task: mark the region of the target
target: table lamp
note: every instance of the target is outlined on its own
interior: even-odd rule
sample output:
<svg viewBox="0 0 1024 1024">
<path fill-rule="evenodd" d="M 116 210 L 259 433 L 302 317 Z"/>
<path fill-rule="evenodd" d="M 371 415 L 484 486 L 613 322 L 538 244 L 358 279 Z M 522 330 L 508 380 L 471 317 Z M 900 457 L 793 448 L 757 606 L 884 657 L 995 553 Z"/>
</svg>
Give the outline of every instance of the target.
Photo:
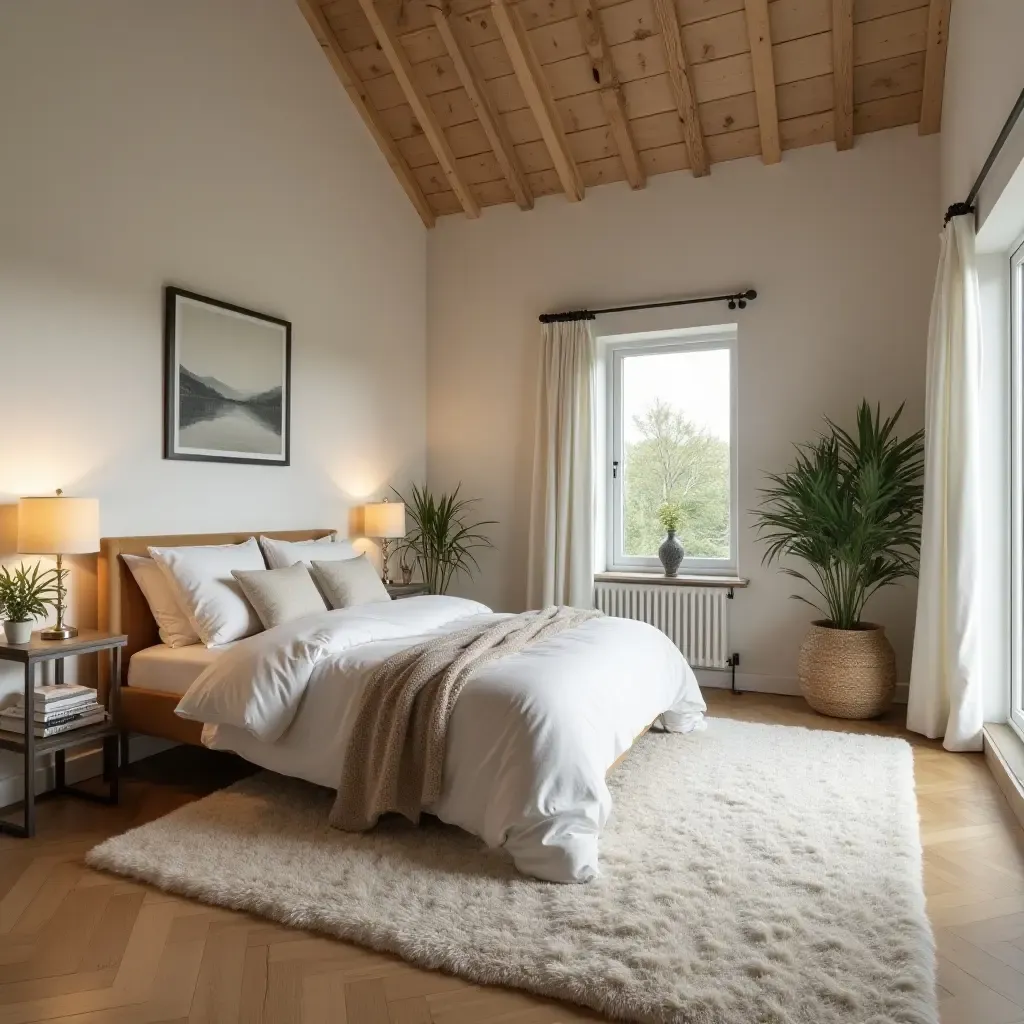
<svg viewBox="0 0 1024 1024">
<path fill-rule="evenodd" d="M 97 499 L 64 497 L 59 488 L 53 497 L 24 497 L 20 499 L 18 513 L 18 553 L 23 554 L 56 555 L 57 583 L 56 624 L 40 631 L 40 638 L 47 640 L 69 639 L 78 635 L 78 628 L 64 624 L 66 588 L 65 581 L 68 571 L 62 567 L 62 556 L 68 554 L 92 553 L 99 550 L 99 504 Z"/>
<path fill-rule="evenodd" d="M 404 502 L 390 502 L 386 497 L 382 502 L 365 504 L 364 509 L 364 534 L 368 537 L 380 540 L 382 555 L 382 581 L 386 586 L 392 583 L 389 575 L 388 562 L 390 555 L 390 540 L 406 536 L 405 507 Z"/>
</svg>

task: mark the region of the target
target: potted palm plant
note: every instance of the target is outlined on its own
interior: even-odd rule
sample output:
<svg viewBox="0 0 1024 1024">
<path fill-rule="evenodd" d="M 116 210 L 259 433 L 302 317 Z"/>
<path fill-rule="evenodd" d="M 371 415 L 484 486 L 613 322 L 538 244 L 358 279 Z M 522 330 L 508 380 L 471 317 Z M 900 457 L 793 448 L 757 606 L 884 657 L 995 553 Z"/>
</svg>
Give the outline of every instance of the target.
<svg viewBox="0 0 1024 1024">
<path fill-rule="evenodd" d="M 54 570 L 42 571 L 39 563 L 30 569 L 21 566 L 12 572 L 6 567 L 0 567 L 0 612 L 4 620 L 4 631 L 7 641 L 12 644 L 25 644 L 30 641 L 35 618 L 46 614 L 47 607 L 55 605 L 57 592 Z"/>
<path fill-rule="evenodd" d="M 795 463 L 783 474 L 768 476 L 771 482 L 755 515 L 760 538 L 769 544 L 763 560 L 766 565 L 792 554 L 808 564 L 809 574 L 787 566 L 781 570 L 811 586 L 818 599 L 794 595 L 826 616 L 813 622 L 800 650 L 798 672 L 801 689 L 812 709 L 841 718 L 870 718 L 882 713 L 891 702 L 896 682 L 895 656 L 882 626 L 862 620 L 864 605 L 877 590 L 918 573 L 923 499 L 923 430 L 899 441 L 894 432 L 904 405 L 886 420 L 864 400 L 858 410 L 856 434 L 850 434 L 826 418 L 829 431 L 812 444 L 798 445 Z"/>
<path fill-rule="evenodd" d="M 423 581 L 431 594 L 444 594 L 456 576 L 463 573 L 470 576 L 479 566 L 473 553 L 476 549 L 494 547 L 490 539 L 479 531 L 480 527 L 493 525 L 495 521 L 467 522 L 470 507 L 479 499 L 459 499 L 460 484 L 451 494 L 443 493 L 435 499 L 429 490 L 413 485 L 411 501 L 406 500 L 398 491 L 394 492 L 405 504 L 412 528 L 400 546 L 403 562 L 408 554 L 415 559 Z"/>
</svg>

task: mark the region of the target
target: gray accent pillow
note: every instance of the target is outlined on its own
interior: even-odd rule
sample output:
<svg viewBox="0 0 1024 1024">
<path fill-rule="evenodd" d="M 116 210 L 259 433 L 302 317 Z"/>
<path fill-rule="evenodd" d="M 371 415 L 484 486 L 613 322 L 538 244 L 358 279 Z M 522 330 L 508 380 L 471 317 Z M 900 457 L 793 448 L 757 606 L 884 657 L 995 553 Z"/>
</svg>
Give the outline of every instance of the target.
<svg viewBox="0 0 1024 1024">
<path fill-rule="evenodd" d="M 266 570 L 233 570 L 232 575 L 237 581 L 245 596 L 256 612 L 265 629 L 306 616 L 323 612 L 326 604 L 304 564 L 299 563 L 290 567 Z"/>
<path fill-rule="evenodd" d="M 373 565 L 364 553 L 357 558 L 338 561 L 312 561 L 312 572 L 332 609 L 339 609 L 358 605 L 392 600 Z"/>
</svg>

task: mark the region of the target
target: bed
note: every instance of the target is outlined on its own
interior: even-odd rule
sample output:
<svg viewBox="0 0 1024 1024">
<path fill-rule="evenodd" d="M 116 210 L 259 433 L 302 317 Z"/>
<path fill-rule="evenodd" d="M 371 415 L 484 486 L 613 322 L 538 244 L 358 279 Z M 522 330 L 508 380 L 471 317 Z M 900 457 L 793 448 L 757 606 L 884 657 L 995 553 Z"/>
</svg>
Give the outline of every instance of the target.
<svg viewBox="0 0 1024 1024">
<path fill-rule="evenodd" d="M 651 724 L 679 733 L 702 727 L 705 707 L 692 671 L 668 637 L 643 622 L 599 616 L 527 650 L 496 660 L 474 675 L 455 704 L 447 729 L 441 795 L 425 811 L 507 850 L 522 873 L 559 883 L 589 881 L 599 873 L 598 838 L 612 807 L 604 777 Z M 234 752 L 270 770 L 334 789 L 353 732 L 360 695 L 377 665 L 426 637 L 441 635 L 496 616 L 484 605 L 454 597 L 429 596 L 342 608 L 301 618 L 219 648 L 160 648 L 147 603 L 119 556 L 145 552 L 148 546 L 238 543 L 252 534 L 193 537 L 104 540 L 100 574 L 108 597 L 100 602 L 108 624 L 129 636 L 122 701 L 127 730 Z M 288 540 L 312 539 L 322 531 L 277 535 Z"/>
</svg>

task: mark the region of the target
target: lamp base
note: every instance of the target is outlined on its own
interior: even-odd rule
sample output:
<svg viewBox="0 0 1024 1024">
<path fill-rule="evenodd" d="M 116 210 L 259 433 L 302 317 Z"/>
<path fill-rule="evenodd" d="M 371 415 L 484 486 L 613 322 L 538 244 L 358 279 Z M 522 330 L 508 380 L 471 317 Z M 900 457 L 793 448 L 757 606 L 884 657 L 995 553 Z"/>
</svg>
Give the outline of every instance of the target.
<svg viewBox="0 0 1024 1024">
<path fill-rule="evenodd" d="M 78 631 L 77 627 L 64 625 L 60 627 L 52 627 L 41 630 L 39 635 L 42 640 L 64 640 L 73 638 L 78 636 Z"/>
</svg>

